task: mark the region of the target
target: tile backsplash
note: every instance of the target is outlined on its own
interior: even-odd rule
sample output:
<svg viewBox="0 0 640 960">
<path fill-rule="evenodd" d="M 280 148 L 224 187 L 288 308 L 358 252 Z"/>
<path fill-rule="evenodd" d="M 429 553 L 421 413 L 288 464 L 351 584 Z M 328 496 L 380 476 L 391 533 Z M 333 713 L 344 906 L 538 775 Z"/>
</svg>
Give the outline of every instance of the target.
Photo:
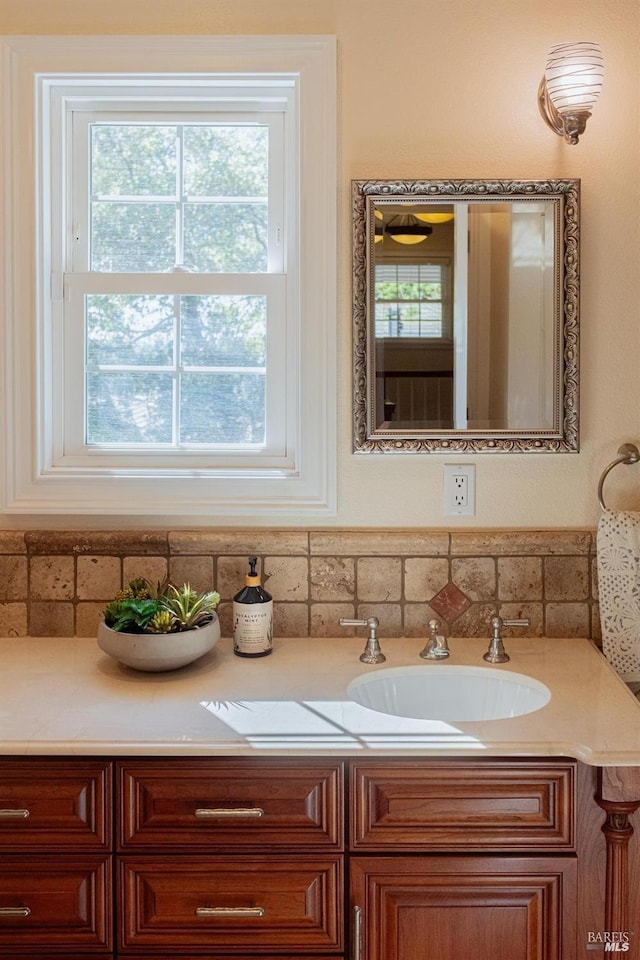
<svg viewBox="0 0 640 960">
<path fill-rule="evenodd" d="M 105 605 L 121 586 L 137 575 L 158 581 L 168 575 L 175 583 L 189 582 L 198 589 L 218 589 L 222 599 L 219 610 L 223 635 L 231 634 L 231 598 L 243 586 L 248 555 L 258 555 L 264 586 L 274 597 L 275 636 L 336 636 L 356 633 L 338 626 L 339 617 L 379 617 L 381 636 L 426 637 L 428 619 L 438 616 L 446 634 L 457 636 L 488 636 L 488 620 L 495 611 L 508 618 L 528 617 L 532 626 L 519 635 L 558 637 L 585 636 L 600 640 L 594 532 L 582 530 L 453 532 L 414 529 L 272 530 L 244 528 L 213 533 L 193 531 L 0 532 L 0 636 L 93 636 Z"/>
</svg>

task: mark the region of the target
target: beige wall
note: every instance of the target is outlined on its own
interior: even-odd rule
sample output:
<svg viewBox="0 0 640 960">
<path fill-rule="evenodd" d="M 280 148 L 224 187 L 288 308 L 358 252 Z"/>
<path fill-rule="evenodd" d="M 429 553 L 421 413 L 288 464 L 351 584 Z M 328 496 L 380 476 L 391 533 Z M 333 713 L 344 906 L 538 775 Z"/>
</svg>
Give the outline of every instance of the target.
<svg viewBox="0 0 640 960">
<path fill-rule="evenodd" d="M 602 467 L 612 459 L 620 442 L 640 439 L 639 208 L 639 126 L 638 122 L 640 13 L 637 0 L 315 0 L 91 0 L 0 0 L 0 33 L 221 33 L 330 33 L 338 37 L 339 81 L 338 387 L 339 391 L 338 471 L 339 491 L 337 526 L 520 527 L 591 527 L 597 520 L 596 486 Z M 475 518 L 444 518 L 442 508 L 442 474 L 446 456 L 352 456 L 351 451 L 351 364 L 349 182 L 351 178 L 474 177 L 540 178 L 565 176 L 582 178 L 582 354 L 581 451 L 579 455 L 489 455 L 476 457 L 477 511 Z M 602 43 L 607 72 L 604 91 L 581 144 L 571 148 L 550 132 L 538 116 L 535 94 L 550 43 L 591 38 Z M 640 467 L 618 468 L 607 484 L 607 496 L 617 506 L 640 506 Z M 4 526 L 70 526 L 69 520 L 22 518 Z M 203 525 L 217 523 L 216 518 L 202 518 Z"/>
</svg>

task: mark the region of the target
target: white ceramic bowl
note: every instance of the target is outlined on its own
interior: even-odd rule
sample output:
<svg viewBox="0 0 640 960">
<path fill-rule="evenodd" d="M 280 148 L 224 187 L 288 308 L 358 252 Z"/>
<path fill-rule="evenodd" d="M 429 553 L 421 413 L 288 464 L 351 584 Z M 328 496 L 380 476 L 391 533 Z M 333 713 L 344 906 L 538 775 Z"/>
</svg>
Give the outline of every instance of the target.
<svg viewBox="0 0 640 960">
<path fill-rule="evenodd" d="M 102 650 L 121 663 L 140 671 L 157 672 L 172 670 L 187 665 L 202 656 L 214 647 L 220 638 L 220 626 L 218 618 L 214 613 L 214 618 L 210 623 L 198 628 L 178 633 L 162 634 L 133 634 L 115 631 L 107 627 L 103 620 L 99 625 L 97 640 L 99 646 Z"/>
</svg>

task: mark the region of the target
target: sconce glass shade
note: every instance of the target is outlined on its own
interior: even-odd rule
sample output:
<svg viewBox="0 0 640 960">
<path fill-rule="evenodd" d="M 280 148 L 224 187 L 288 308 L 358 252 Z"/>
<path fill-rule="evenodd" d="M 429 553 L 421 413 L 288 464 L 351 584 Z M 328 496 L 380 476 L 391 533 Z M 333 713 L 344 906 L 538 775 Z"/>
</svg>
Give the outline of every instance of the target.
<svg viewBox="0 0 640 960">
<path fill-rule="evenodd" d="M 563 136 L 568 143 L 576 144 L 585 127 L 602 88 L 604 73 L 603 57 L 598 43 L 582 41 L 555 45 L 549 49 L 544 76 L 539 89 L 539 107 L 544 119 L 555 132 Z"/>
<path fill-rule="evenodd" d="M 383 227 L 381 222 L 384 219 L 383 214 L 379 209 L 375 209 L 374 212 L 375 217 L 374 242 L 378 243 L 383 241 Z"/>
<path fill-rule="evenodd" d="M 449 222 L 454 219 L 454 213 L 435 212 L 431 213 L 425 212 L 427 213 L 414 213 L 413 216 L 421 221 L 432 224 L 437 224 Z"/>
</svg>

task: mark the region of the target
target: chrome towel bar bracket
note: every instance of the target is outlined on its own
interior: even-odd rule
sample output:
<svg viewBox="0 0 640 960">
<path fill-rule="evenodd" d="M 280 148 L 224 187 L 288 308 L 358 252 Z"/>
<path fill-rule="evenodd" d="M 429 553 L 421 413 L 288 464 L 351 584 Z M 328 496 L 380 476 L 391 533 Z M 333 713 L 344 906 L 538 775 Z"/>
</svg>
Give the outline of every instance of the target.
<svg viewBox="0 0 640 960">
<path fill-rule="evenodd" d="M 640 450 L 635 444 L 629 443 L 624 443 L 618 449 L 616 459 L 606 466 L 602 474 L 599 481 L 597 494 L 599 503 L 603 510 L 607 509 L 603 495 L 603 487 L 605 479 L 611 470 L 620 463 L 629 464 L 633 464 L 640 461 Z"/>
</svg>

